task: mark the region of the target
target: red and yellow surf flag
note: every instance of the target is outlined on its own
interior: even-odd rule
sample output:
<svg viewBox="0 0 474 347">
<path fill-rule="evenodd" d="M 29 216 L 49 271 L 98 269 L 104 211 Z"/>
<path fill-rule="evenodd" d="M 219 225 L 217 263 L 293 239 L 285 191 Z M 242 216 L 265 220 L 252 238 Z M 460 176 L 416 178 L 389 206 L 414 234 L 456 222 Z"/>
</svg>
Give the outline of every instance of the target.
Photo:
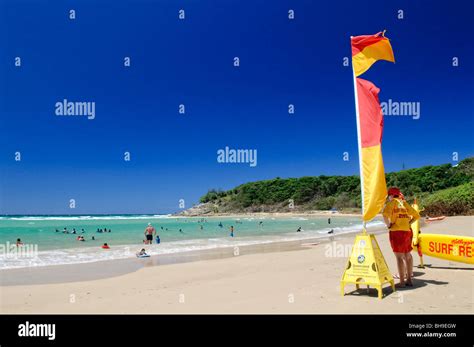
<svg viewBox="0 0 474 347">
<path fill-rule="evenodd" d="M 365 72 L 378 60 L 385 60 L 394 62 L 393 52 L 389 41 L 382 32 L 373 35 L 351 37 L 352 51 L 352 60 L 354 79 L 354 89 L 355 93 L 359 150 L 362 201 L 363 209 L 363 221 L 369 221 L 377 215 L 384 205 L 387 193 L 381 147 L 383 127 L 383 115 L 378 96 L 380 90 L 371 82 L 357 77 Z"/>
<path fill-rule="evenodd" d="M 380 32 L 374 35 L 366 35 L 351 37 L 352 53 L 352 63 L 356 78 L 365 72 L 378 60 L 384 60 L 392 62 L 396 62 L 395 61 L 390 41 L 384 36 L 384 32 Z"/>
<path fill-rule="evenodd" d="M 378 96 L 380 90 L 372 83 L 361 78 L 356 78 L 357 88 L 357 100 L 359 115 L 360 143 L 361 147 L 359 151 L 361 170 L 362 197 L 363 199 L 363 220 L 368 221 L 375 217 L 380 211 L 384 205 L 387 194 L 384 168 L 381 149 L 383 126 L 383 115 Z"/>
</svg>

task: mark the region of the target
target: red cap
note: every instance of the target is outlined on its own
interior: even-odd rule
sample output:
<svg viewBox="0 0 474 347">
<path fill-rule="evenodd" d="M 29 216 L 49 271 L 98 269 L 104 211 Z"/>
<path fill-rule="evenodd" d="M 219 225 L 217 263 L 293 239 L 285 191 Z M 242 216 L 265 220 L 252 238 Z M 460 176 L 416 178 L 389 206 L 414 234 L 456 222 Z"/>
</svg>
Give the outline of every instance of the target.
<svg viewBox="0 0 474 347">
<path fill-rule="evenodd" d="M 403 196 L 400 190 L 398 189 L 400 188 L 395 187 L 391 187 L 390 189 L 389 187 L 387 194 L 390 196 L 399 195 L 397 196 L 403 197 Z"/>
</svg>

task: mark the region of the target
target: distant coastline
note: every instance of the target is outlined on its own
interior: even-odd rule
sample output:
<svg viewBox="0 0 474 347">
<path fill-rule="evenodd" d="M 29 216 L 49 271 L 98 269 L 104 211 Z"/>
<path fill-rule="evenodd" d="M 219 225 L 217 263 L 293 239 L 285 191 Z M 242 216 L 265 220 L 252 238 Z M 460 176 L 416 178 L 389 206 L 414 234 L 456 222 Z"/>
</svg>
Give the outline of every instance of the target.
<svg viewBox="0 0 474 347">
<path fill-rule="evenodd" d="M 288 211 L 258 211 L 250 212 L 246 211 L 224 212 L 212 212 L 212 204 L 206 203 L 201 203 L 190 208 L 172 215 L 174 217 L 182 218 L 191 217 L 203 217 L 207 218 L 224 217 L 234 217 L 238 218 L 245 217 L 290 217 L 301 216 L 305 217 L 316 216 L 326 217 L 341 216 L 347 216 L 360 217 L 361 214 L 360 210 L 354 209 L 332 211 L 330 210 L 304 210 L 296 209 Z"/>
<path fill-rule="evenodd" d="M 321 215 L 360 215 L 361 208 L 360 177 L 355 176 L 312 176 L 296 178 L 282 178 L 278 177 L 273 179 L 246 183 L 229 190 L 211 189 L 200 199 L 200 203 L 186 210 L 173 214 L 177 216 L 216 216 L 243 215 L 279 214 L 292 215 L 298 214 Z M 455 165 L 449 164 L 430 166 L 387 173 L 386 178 L 387 186 L 395 186 L 401 189 L 407 201 L 411 203 L 416 199 L 422 210 L 422 216 L 441 216 L 474 215 L 474 157 L 468 157 Z"/>
</svg>

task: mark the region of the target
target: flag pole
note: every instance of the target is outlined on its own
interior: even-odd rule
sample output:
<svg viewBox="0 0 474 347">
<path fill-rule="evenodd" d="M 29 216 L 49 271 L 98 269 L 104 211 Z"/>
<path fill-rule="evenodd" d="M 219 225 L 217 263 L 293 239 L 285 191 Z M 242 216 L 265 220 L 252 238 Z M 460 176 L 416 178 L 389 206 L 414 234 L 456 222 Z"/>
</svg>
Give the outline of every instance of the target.
<svg viewBox="0 0 474 347">
<path fill-rule="evenodd" d="M 361 137 L 360 120 L 358 100 L 357 83 L 354 67 L 354 65 L 352 62 L 352 68 L 354 88 L 355 104 L 356 117 L 357 127 L 358 151 L 359 161 L 360 179 L 362 207 L 362 219 L 364 214 L 364 180 L 363 176 L 362 155 L 362 148 Z M 366 223 L 367 222 L 363 221 L 363 232 L 366 233 Z M 350 36 L 351 40 L 351 48 L 352 46 L 352 40 L 353 36 Z"/>
</svg>

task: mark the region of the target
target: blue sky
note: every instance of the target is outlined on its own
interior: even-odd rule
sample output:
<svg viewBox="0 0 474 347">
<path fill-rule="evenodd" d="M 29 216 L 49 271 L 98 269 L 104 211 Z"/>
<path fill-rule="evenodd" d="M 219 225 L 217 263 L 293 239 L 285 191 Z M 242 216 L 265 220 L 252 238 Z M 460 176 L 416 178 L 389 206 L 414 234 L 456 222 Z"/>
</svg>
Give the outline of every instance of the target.
<svg viewBox="0 0 474 347">
<path fill-rule="evenodd" d="M 358 175 L 357 143 L 351 66 L 343 66 L 343 58 L 350 56 L 350 35 L 372 34 L 387 28 L 397 63 L 378 62 L 363 76 L 381 88 L 380 100 L 421 102 L 421 118 L 385 116 L 383 151 L 386 171 L 452 162 L 452 152 L 458 152 L 460 159 L 473 155 L 473 45 L 472 6 L 466 2 L 398 1 L 380 3 L 373 1 L 342 1 L 320 4 L 310 1 L 99 1 L 0 1 L 0 214 L 156 213 L 177 211 L 179 199 L 184 199 L 187 208 L 210 188 L 228 189 L 245 182 L 276 177 L 298 177 L 308 175 Z M 59 117 L 55 115 L 55 103 L 63 100 L 96 102 L 96 117 L 92 121 L 82 117 Z M 225 147 L 258 150 L 258 165 L 218 163 L 216 151 Z M 185 9 L 186 20 L 178 20 L 179 9 Z M 123 67 L 123 58 L 131 57 L 131 67 Z M 124 151 L 131 152 L 131 162 L 123 161 Z M 69 20 L 69 9 L 76 10 L 76 20 Z M 295 10 L 295 20 L 288 20 L 288 9 Z M 295 104 L 295 114 L 288 115 L 288 104 Z M 181 102 L 186 108 L 185 116 L 177 112 Z M 76 209 L 69 209 L 69 199 L 76 199 Z M 240 68 L 233 67 L 233 59 L 240 57 Z M 459 66 L 452 67 L 452 57 L 459 57 Z M 397 19 L 398 9 L 404 10 L 404 20 Z M 21 57 L 22 67 L 15 67 L 15 57 Z M 21 152 L 21 162 L 14 161 L 16 151 Z M 350 161 L 342 161 L 346 150 L 350 156 Z"/>
</svg>

